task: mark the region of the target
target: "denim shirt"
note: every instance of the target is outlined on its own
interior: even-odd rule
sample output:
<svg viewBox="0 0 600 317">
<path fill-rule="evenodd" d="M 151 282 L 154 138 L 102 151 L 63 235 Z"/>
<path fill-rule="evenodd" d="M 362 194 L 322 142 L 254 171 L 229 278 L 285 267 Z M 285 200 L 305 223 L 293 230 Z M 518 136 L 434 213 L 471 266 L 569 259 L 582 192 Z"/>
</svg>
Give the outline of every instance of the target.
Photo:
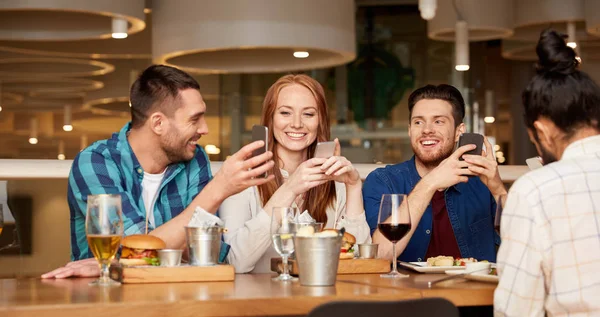
<svg viewBox="0 0 600 317">
<path fill-rule="evenodd" d="M 496 206 L 495 200 L 488 188 L 482 183 L 478 177 L 470 177 L 467 183 L 459 183 L 445 190 L 445 200 L 448 214 L 462 258 L 468 257 L 495 262 L 496 258 L 496 250 L 495 245 L 499 244 L 500 240 L 494 229 L 494 221 Z M 417 173 L 414 155 L 411 160 L 398 164 L 379 168 L 370 173 L 364 182 L 363 191 L 364 206 L 367 219 L 372 235 L 377 227 L 380 202 L 383 194 L 409 194 L 421 178 Z M 432 207 L 430 202 L 418 224 L 412 223 L 412 227 L 417 227 L 407 246 L 398 259 L 404 261 L 425 261 L 432 231 Z"/>
</svg>

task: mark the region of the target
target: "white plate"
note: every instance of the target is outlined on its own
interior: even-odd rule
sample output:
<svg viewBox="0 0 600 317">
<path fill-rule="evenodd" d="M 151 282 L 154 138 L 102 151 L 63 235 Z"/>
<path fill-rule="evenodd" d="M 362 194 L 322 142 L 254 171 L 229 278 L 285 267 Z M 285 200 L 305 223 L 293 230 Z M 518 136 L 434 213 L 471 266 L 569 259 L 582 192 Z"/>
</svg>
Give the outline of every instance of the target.
<svg viewBox="0 0 600 317">
<path fill-rule="evenodd" d="M 427 266 L 427 262 L 402 262 L 400 261 L 398 262 L 402 267 L 414 270 L 421 273 L 428 273 L 443 274 L 447 271 L 452 270 L 464 270 L 464 267 L 460 266 Z"/>
<path fill-rule="evenodd" d="M 496 275 L 482 274 L 469 274 L 462 277 L 466 278 L 465 279 L 477 281 L 493 283 L 498 283 L 500 278 Z M 459 274 L 464 273 L 464 269 L 460 269 L 462 270 L 447 270 L 445 273 L 448 275 L 455 275 Z"/>
</svg>

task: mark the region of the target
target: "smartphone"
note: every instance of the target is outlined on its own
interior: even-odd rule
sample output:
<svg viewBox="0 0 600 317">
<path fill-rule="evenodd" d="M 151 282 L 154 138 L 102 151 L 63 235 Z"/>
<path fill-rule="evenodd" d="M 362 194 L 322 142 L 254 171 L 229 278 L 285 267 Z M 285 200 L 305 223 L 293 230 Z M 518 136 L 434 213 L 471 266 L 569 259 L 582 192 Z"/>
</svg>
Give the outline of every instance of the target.
<svg viewBox="0 0 600 317">
<path fill-rule="evenodd" d="M 334 155 L 335 149 L 336 146 L 335 141 L 328 141 L 324 142 L 318 142 L 314 153 L 314 157 L 317 158 L 328 158 Z"/>
<path fill-rule="evenodd" d="M 530 170 L 534 170 L 543 167 L 543 163 L 541 157 L 537 156 L 538 157 L 534 157 L 526 159 L 526 163 Z"/>
<path fill-rule="evenodd" d="M 463 154 L 477 155 L 481 155 L 482 154 L 484 139 L 483 135 L 476 133 L 464 133 L 460 135 L 458 143 L 457 148 L 461 148 L 459 147 L 469 144 L 475 144 L 476 148 L 473 150 L 468 151 Z M 463 160 L 461 155 L 460 159 L 458 160 Z"/>
<path fill-rule="evenodd" d="M 264 146 L 253 151 L 252 156 L 253 157 L 255 157 L 262 154 L 266 152 L 268 148 L 268 127 L 260 125 L 254 125 L 252 129 L 252 136 L 253 142 L 256 141 L 260 141 L 260 140 L 264 141 Z M 266 171 L 264 174 L 258 176 L 260 179 L 260 177 L 265 178 L 269 175 Z M 258 166 L 256 167 L 262 166 L 262 164 Z"/>
</svg>

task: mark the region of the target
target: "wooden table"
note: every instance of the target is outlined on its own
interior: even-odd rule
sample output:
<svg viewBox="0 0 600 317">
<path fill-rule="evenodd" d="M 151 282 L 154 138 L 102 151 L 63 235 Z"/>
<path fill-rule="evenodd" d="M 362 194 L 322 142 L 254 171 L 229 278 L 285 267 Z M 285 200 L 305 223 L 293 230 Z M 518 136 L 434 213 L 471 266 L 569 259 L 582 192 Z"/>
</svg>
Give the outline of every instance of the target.
<svg viewBox="0 0 600 317">
<path fill-rule="evenodd" d="M 428 297 L 444 297 L 459 306 L 492 305 L 495 285 L 459 279 L 438 284 L 431 289 L 427 289 L 427 281 L 441 278 L 446 275 L 428 275 L 412 273 L 410 277 L 402 280 L 381 279 L 378 274 L 360 275 L 340 275 L 334 287 L 304 287 L 297 282 L 291 283 L 272 282 L 270 274 L 236 275 L 235 282 L 178 283 L 160 284 L 130 284 L 119 287 L 105 288 L 87 286 L 91 279 L 44 280 L 36 279 L 8 279 L 0 280 L 0 316 L 32 316 L 40 314 L 45 317 L 91 316 L 121 316 L 146 317 L 170 315 L 175 316 L 252 316 L 303 315 L 322 303 L 338 300 L 393 300 L 414 299 Z"/>
</svg>

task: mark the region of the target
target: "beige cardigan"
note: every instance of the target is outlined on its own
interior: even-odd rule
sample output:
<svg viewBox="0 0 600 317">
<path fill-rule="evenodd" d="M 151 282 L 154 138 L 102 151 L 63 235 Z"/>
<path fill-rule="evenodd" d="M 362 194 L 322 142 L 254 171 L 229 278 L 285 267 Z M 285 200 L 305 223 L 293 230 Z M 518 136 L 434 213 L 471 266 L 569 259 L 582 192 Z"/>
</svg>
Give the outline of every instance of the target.
<svg viewBox="0 0 600 317">
<path fill-rule="evenodd" d="M 274 257 L 280 257 L 273 247 L 271 239 L 270 228 L 271 217 L 263 210 L 257 186 L 251 187 L 235 195 L 230 197 L 223 202 L 219 209 L 219 217 L 223 220 L 228 231 L 224 236 L 225 242 L 232 246 L 228 255 L 228 260 L 235 268 L 236 273 L 270 273 L 270 259 Z M 324 228 L 332 228 L 334 224 L 336 215 L 338 219 L 336 225 L 338 229 L 343 227 L 356 237 L 357 243 L 371 243 L 370 229 L 366 220 L 364 212 L 358 216 L 350 217 L 346 216 L 346 189 L 345 184 L 335 182 L 336 194 L 335 208 L 328 208 L 326 212 L 328 220 Z"/>
</svg>

